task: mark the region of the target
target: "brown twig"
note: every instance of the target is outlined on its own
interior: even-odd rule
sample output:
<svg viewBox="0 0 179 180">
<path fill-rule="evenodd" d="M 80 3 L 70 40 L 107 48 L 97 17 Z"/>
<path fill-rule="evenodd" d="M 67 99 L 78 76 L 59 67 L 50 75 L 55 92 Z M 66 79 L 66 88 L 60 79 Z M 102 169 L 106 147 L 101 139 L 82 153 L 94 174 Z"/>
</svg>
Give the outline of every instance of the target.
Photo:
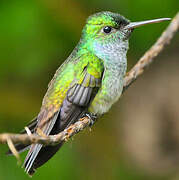
<svg viewBox="0 0 179 180">
<path fill-rule="evenodd" d="M 28 144 L 32 144 L 37 143 L 45 145 L 55 145 L 59 143 L 67 141 L 69 138 L 76 134 L 84 129 L 89 126 L 91 120 L 87 117 L 83 117 L 85 118 L 82 118 L 77 122 L 66 129 L 62 132 L 56 135 L 44 136 L 37 135 L 29 133 L 27 134 L 12 134 L 8 133 L 0 134 L 0 143 L 7 143 L 10 147 L 11 151 L 14 151 L 14 154 L 18 157 L 17 153 L 13 146 L 10 146 L 17 143 Z M 124 82 L 124 91 L 128 87 L 143 73 L 145 68 L 152 62 L 153 62 L 154 58 L 155 57 L 163 50 L 164 46 L 168 44 L 178 30 L 179 28 L 179 12 L 172 21 L 168 27 L 162 34 L 161 36 L 157 41 L 144 55 L 137 63 L 127 74 L 125 77 Z"/>
<path fill-rule="evenodd" d="M 55 145 L 61 142 L 67 141 L 68 139 L 77 133 L 82 130 L 90 124 L 90 119 L 87 117 L 83 117 L 85 118 L 82 118 L 74 124 L 73 124 L 66 129 L 62 132 L 56 135 L 44 136 L 33 134 L 18 134 L 6 133 L 0 134 L 0 144 L 7 143 L 8 139 L 10 139 L 14 144 L 18 143 L 27 144 L 33 144 L 37 143 L 45 145 Z M 12 149 L 11 147 L 10 149 Z"/>
</svg>

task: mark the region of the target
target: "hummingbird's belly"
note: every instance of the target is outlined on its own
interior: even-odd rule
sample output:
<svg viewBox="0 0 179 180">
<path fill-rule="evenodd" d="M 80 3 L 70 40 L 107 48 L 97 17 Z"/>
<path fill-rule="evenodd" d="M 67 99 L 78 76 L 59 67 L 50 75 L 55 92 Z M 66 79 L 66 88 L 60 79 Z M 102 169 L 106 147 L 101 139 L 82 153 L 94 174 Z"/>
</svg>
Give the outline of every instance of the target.
<svg viewBox="0 0 179 180">
<path fill-rule="evenodd" d="M 119 98 L 122 92 L 123 88 L 123 78 L 124 74 L 122 73 L 117 75 L 115 74 L 110 74 L 111 72 L 109 74 L 106 71 L 105 76 L 102 82 L 102 85 L 94 99 L 89 107 L 88 111 L 96 115 L 101 115 L 107 112 L 111 107 Z"/>
</svg>

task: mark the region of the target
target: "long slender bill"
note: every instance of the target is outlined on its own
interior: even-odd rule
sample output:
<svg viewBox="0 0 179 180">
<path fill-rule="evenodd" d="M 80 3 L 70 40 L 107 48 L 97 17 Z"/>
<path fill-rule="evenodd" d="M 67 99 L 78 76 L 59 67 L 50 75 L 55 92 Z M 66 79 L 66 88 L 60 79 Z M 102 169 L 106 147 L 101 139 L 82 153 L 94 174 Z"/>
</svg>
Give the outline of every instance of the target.
<svg viewBox="0 0 179 180">
<path fill-rule="evenodd" d="M 134 22 L 129 23 L 125 28 L 126 29 L 131 29 L 141 26 L 148 24 L 157 23 L 161 23 L 159 22 L 171 20 L 171 18 L 161 18 L 159 19 L 148 20 L 144 21 Z"/>
</svg>

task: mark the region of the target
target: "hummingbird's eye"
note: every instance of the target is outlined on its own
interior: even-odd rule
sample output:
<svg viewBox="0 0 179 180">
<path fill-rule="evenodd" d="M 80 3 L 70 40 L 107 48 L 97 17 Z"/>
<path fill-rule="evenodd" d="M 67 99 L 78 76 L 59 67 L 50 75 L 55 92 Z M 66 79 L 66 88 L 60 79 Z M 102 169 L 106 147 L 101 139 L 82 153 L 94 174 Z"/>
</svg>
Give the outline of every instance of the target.
<svg viewBox="0 0 179 180">
<path fill-rule="evenodd" d="M 111 32 L 112 30 L 113 29 L 109 26 L 106 26 L 103 28 L 103 32 L 107 34 Z"/>
</svg>

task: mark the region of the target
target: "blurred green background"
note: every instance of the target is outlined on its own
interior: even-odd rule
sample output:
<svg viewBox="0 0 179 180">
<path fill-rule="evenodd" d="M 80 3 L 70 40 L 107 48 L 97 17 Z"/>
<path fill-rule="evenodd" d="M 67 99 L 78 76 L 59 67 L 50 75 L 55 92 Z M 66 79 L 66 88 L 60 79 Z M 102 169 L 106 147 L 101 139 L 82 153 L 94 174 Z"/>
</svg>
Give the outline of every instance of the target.
<svg viewBox="0 0 179 180">
<path fill-rule="evenodd" d="M 37 171 L 33 178 L 35 180 L 63 179 L 64 180 L 72 179 L 91 180 L 100 179 L 111 180 L 115 179 L 126 180 L 175 180 L 179 179 L 179 106 L 178 98 L 179 83 L 179 36 L 177 35 L 166 49 L 148 69 L 143 76 L 138 79 L 125 93 L 119 102 L 113 106 L 111 110 L 92 127 L 92 132 L 88 129 L 74 137 L 70 142 L 66 143 L 63 147 L 50 161 Z M 162 17 L 173 17 L 178 10 L 179 4 L 178 0 L 112 0 L 108 1 L 100 0 L 29 0 L 0 0 L 0 97 L 1 101 L 0 106 L 0 132 L 17 132 L 22 129 L 29 120 L 36 116 L 39 111 L 42 99 L 46 91 L 48 83 L 53 76 L 55 71 L 68 56 L 79 40 L 82 27 L 85 23 L 85 19 L 91 14 L 100 11 L 106 10 L 120 13 L 132 21 L 137 21 Z M 167 26 L 169 22 L 165 22 L 160 24 L 155 24 L 142 27 L 135 30 L 130 40 L 130 49 L 128 53 L 128 68 L 132 67 L 139 58 L 156 40 Z M 30 178 L 24 173 L 23 169 L 18 166 L 15 158 L 4 155 L 7 149 L 7 145 L 0 145 L 0 180 L 24 180 Z M 22 153 L 21 158 L 23 159 L 26 153 Z"/>
</svg>

